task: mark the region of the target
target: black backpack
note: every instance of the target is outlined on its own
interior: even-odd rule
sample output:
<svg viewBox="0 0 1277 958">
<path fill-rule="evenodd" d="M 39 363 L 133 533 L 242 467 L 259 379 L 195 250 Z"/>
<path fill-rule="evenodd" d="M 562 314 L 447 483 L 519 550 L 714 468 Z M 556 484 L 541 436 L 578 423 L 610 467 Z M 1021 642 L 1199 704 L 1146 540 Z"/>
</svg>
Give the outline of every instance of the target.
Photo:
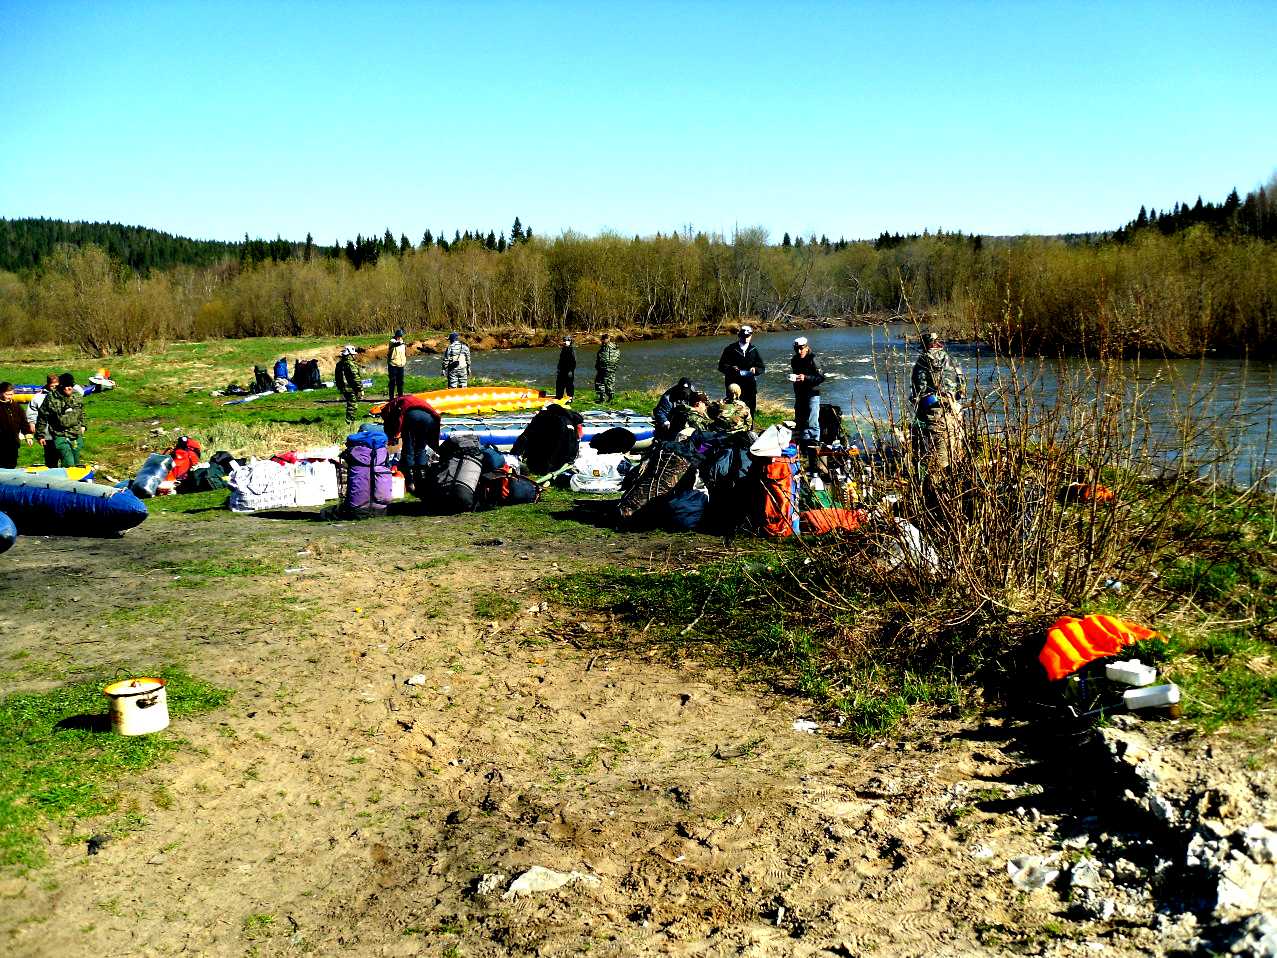
<svg viewBox="0 0 1277 958">
<path fill-rule="evenodd" d="M 266 370 L 259 366 L 254 366 L 254 389 L 255 393 L 273 392 L 275 387 L 274 382 L 274 377 Z"/>
<path fill-rule="evenodd" d="M 430 467 L 429 480 L 434 489 L 440 505 L 459 511 L 473 511 L 478 505 L 478 490 L 483 470 L 483 450 L 478 437 L 471 434 L 461 434 L 444 440 L 439 450 L 439 459 Z"/>
<path fill-rule="evenodd" d="M 292 382 L 300 390 L 319 389 L 322 385 L 318 360 L 314 359 L 304 360 L 298 359 L 295 365 Z"/>
<path fill-rule="evenodd" d="M 578 428 L 584 421 L 582 416 L 557 404 L 552 404 L 536 414 L 512 446 L 512 453 L 522 458 L 525 471 L 532 475 L 545 475 L 575 461 L 579 452 L 580 438 Z"/>
<path fill-rule="evenodd" d="M 830 445 L 836 442 L 841 442 L 845 447 L 848 439 L 843 420 L 841 407 L 833 404 L 821 403 L 819 410 L 819 441 L 824 445 Z"/>
<path fill-rule="evenodd" d="M 601 454 L 626 454 L 632 450 L 637 440 L 635 434 L 624 427 L 618 426 L 608 429 L 591 440 L 589 444 L 594 450 Z"/>
</svg>

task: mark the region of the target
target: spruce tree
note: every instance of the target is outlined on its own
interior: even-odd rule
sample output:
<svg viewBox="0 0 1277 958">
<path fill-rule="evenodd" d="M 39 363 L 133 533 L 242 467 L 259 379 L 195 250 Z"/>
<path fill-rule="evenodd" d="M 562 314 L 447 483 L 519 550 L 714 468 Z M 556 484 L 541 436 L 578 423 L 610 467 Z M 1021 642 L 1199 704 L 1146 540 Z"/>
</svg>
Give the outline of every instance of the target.
<svg viewBox="0 0 1277 958">
<path fill-rule="evenodd" d="M 510 240 L 512 244 L 523 242 L 525 238 L 525 233 L 518 216 L 516 216 L 510 232 Z"/>
<path fill-rule="evenodd" d="M 405 254 L 412 249 L 412 245 L 406 235 L 401 233 L 399 245 L 399 252 L 401 256 Z"/>
<path fill-rule="evenodd" d="M 434 241 L 431 231 L 428 227 L 423 234 L 421 245 L 424 248 L 433 245 Z"/>
<path fill-rule="evenodd" d="M 790 234 L 786 231 L 783 236 L 782 245 L 783 248 L 791 248 L 793 244 Z"/>
</svg>

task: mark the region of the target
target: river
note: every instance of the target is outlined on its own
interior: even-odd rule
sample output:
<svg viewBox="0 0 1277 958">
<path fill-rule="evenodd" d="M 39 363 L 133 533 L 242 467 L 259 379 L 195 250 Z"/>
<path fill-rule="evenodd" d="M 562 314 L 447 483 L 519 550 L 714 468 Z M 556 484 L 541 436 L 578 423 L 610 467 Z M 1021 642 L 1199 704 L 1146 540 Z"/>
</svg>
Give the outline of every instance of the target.
<svg viewBox="0 0 1277 958">
<path fill-rule="evenodd" d="M 1229 481 L 1247 483 L 1272 472 L 1277 461 L 1276 363 L 1208 358 L 1199 360 L 1123 362 L 1126 387 L 1140 390 L 1144 414 L 1166 458 L 1173 458 L 1179 414 L 1191 400 L 1196 421 L 1210 425 L 1210 438 L 1196 439 L 1199 455 L 1221 443 L 1228 449 L 1218 474 Z M 822 392 L 823 401 L 840 405 L 845 414 L 884 414 L 901 383 L 905 384 L 917 350 L 903 339 L 910 326 L 844 327 L 804 331 L 828 378 Z M 663 390 L 685 374 L 715 399 L 722 392 L 722 377 L 717 371 L 718 358 L 730 336 L 622 343 L 617 390 Z M 553 390 L 558 347 L 496 350 L 473 353 L 474 375 L 498 381 L 523 383 Z M 754 340 L 769 369 L 759 380 L 759 396 L 764 399 L 792 403 L 792 387 L 786 378 L 795 332 L 762 332 Z M 1033 359 L 1024 366 L 1043 402 L 1053 402 L 1061 382 L 1093 376 L 1093 368 L 1081 359 L 1051 360 Z M 948 349 L 966 372 L 970 388 L 993 394 L 1007 374 L 1008 366 L 980 348 L 955 346 Z M 578 348 L 577 391 L 592 394 L 594 347 Z M 440 375 L 437 355 L 410 359 L 409 370 L 416 375 Z"/>
</svg>

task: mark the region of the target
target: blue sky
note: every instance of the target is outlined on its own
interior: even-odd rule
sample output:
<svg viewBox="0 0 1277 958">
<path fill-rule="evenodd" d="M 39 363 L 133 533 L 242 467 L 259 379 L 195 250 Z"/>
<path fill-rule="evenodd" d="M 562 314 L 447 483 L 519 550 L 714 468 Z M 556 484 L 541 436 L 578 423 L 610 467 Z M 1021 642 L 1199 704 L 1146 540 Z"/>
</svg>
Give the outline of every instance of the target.
<svg viewBox="0 0 1277 958">
<path fill-rule="evenodd" d="M 0 2 L 0 217 L 36 215 L 136 223 L 205 238 L 314 234 L 321 243 L 389 229 L 417 240 L 424 229 L 508 228 L 516 213 L 542 236 L 568 229 L 645 234 L 687 226 L 728 233 L 736 225 L 852 238 L 937 227 L 995 234 L 1076 231 L 1117 226 L 1139 208 L 1251 189 L 1277 170 L 1277 18 L 1271 3 L 884 2 L 880 3 L 209 3 Z"/>
</svg>

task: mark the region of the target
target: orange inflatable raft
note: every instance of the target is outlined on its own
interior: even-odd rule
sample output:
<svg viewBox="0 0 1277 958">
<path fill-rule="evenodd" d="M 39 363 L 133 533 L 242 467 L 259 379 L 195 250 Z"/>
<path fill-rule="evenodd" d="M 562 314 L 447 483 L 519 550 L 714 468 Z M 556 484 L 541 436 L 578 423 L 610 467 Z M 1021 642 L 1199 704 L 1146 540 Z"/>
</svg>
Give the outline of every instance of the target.
<svg viewBox="0 0 1277 958">
<path fill-rule="evenodd" d="M 488 412 L 502 412 L 536 408 L 544 404 L 548 397 L 544 391 L 526 387 L 496 386 L 478 386 L 474 387 L 434 390 L 413 394 L 428 402 L 439 412 L 445 415 L 470 415 Z M 375 405 L 370 410 L 373 415 L 380 413 L 381 405 Z"/>
</svg>

